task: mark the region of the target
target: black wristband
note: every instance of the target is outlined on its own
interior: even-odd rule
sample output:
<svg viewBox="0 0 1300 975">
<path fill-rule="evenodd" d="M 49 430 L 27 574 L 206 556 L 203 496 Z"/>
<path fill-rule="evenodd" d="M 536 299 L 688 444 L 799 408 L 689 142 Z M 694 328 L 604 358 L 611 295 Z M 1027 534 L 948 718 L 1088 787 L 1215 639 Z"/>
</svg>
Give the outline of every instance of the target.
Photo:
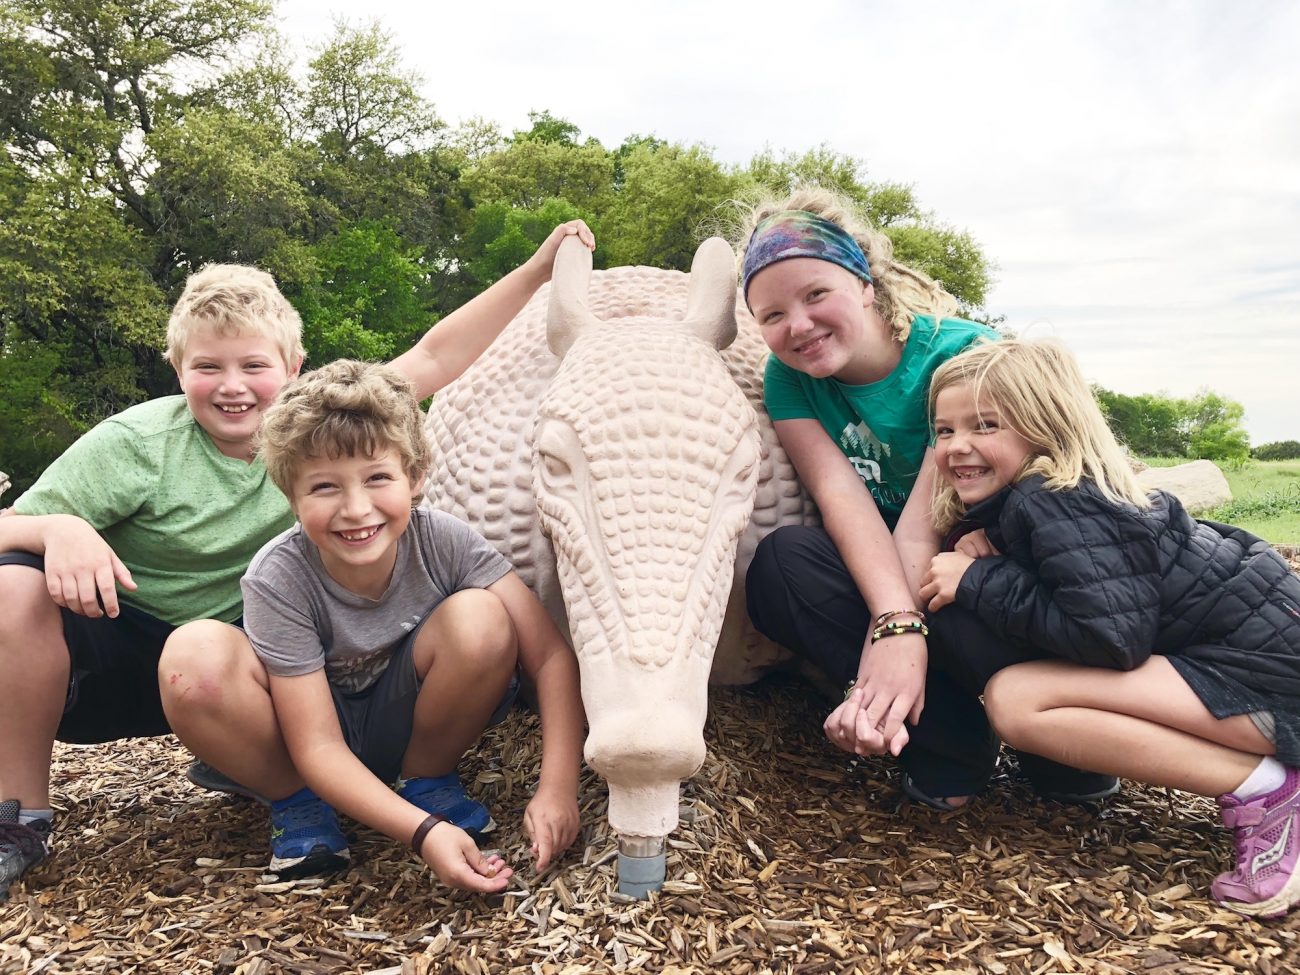
<svg viewBox="0 0 1300 975">
<path fill-rule="evenodd" d="M 447 817 L 436 813 L 430 813 L 414 831 L 411 842 L 411 847 L 417 856 L 422 856 L 421 851 L 422 845 L 428 833 L 439 823 L 448 821 Z"/>
</svg>

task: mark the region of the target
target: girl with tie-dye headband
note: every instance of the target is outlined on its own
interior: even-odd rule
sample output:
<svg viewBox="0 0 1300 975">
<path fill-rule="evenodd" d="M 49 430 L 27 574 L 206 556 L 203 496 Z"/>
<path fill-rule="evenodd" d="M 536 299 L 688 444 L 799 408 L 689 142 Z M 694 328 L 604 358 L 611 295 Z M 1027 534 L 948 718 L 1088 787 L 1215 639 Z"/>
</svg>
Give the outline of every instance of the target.
<svg viewBox="0 0 1300 975">
<path fill-rule="evenodd" d="M 926 409 L 930 376 L 939 365 L 979 339 L 996 339 L 996 333 L 983 325 L 953 317 L 957 302 L 930 278 L 893 260 L 891 241 L 855 213 L 851 203 L 815 187 L 754 208 L 737 239 L 744 299 L 772 353 L 765 372 L 765 402 L 780 441 L 821 511 L 824 528 L 792 526 L 779 529 L 761 542 L 746 579 L 750 618 L 761 632 L 817 665 L 848 690 L 823 724 L 828 740 L 848 753 L 899 755 L 910 796 L 949 809 L 983 787 L 991 771 L 990 738 L 969 742 L 966 696 L 941 672 L 927 674 L 929 625 L 918 596 L 922 575 L 940 546 L 928 512 L 935 474 Z M 1092 793 L 1097 783 L 1078 784 L 1063 772 L 1064 791 Z"/>
</svg>

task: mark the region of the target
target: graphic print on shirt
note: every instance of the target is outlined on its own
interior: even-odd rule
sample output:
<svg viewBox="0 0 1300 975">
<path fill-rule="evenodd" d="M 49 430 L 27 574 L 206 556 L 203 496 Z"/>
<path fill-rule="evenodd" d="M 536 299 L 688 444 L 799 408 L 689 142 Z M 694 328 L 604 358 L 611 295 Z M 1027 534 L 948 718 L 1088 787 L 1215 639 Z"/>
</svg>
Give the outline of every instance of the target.
<svg viewBox="0 0 1300 975">
<path fill-rule="evenodd" d="M 326 656 L 325 667 L 329 683 L 336 685 L 345 694 L 355 694 L 365 690 L 375 683 L 382 675 L 392 658 L 396 645 L 391 645 L 367 654 L 339 658 Z"/>
<path fill-rule="evenodd" d="M 858 475 L 878 503 L 882 505 L 901 505 L 906 499 L 906 493 L 886 484 L 888 476 L 882 469 L 882 464 L 893 456 L 890 445 L 881 441 L 865 422 L 860 421 L 846 425 L 839 438 L 840 446 Z"/>
</svg>

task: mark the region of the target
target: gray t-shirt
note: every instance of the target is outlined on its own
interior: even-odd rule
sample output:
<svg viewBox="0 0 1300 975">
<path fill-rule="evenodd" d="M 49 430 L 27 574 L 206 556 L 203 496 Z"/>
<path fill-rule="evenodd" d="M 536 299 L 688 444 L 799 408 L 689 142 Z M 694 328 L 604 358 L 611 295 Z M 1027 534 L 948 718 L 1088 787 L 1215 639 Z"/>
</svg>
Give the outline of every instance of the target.
<svg viewBox="0 0 1300 975">
<path fill-rule="evenodd" d="M 349 695 L 364 690 L 378 679 L 399 643 L 448 596 L 460 590 L 490 586 L 510 572 L 511 564 L 470 527 L 445 512 L 416 508 L 399 544 L 390 586 L 378 601 L 353 593 L 336 583 L 325 570 L 317 548 L 297 525 L 268 542 L 253 559 L 242 580 L 245 630 L 253 647 L 270 675 L 297 676 L 325 668 L 328 681 Z"/>
</svg>

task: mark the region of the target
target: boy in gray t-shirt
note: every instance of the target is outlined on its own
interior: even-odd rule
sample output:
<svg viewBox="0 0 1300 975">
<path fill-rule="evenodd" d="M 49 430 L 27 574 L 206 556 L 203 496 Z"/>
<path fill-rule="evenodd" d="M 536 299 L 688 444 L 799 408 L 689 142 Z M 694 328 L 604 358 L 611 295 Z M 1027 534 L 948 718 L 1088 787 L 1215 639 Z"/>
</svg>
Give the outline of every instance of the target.
<svg viewBox="0 0 1300 975">
<path fill-rule="evenodd" d="M 544 734 L 540 784 L 523 817 L 539 870 L 574 841 L 578 830 L 577 786 L 583 727 L 576 658 L 547 614 L 502 556 L 474 531 L 448 514 L 412 507 L 431 459 L 410 385 L 388 367 L 342 360 L 288 384 L 262 423 L 261 450 L 269 475 L 287 496 L 299 523 L 260 549 L 243 580 L 245 626 L 267 694 L 265 711 L 248 719 L 277 721 L 283 748 L 267 756 L 264 776 L 282 783 L 272 794 L 272 872 L 294 877 L 343 866 L 349 854 L 333 808 L 410 845 L 447 885 L 479 891 L 503 890 L 512 872 L 498 856 L 483 857 L 470 836 L 490 829 L 488 810 L 465 794 L 455 767 L 486 726 L 500 720 L 513 699 L 519 666 L 536 684 Z M 184 742 L 219 769 L 230 746 L 219 725 Z"/>
</svg>

